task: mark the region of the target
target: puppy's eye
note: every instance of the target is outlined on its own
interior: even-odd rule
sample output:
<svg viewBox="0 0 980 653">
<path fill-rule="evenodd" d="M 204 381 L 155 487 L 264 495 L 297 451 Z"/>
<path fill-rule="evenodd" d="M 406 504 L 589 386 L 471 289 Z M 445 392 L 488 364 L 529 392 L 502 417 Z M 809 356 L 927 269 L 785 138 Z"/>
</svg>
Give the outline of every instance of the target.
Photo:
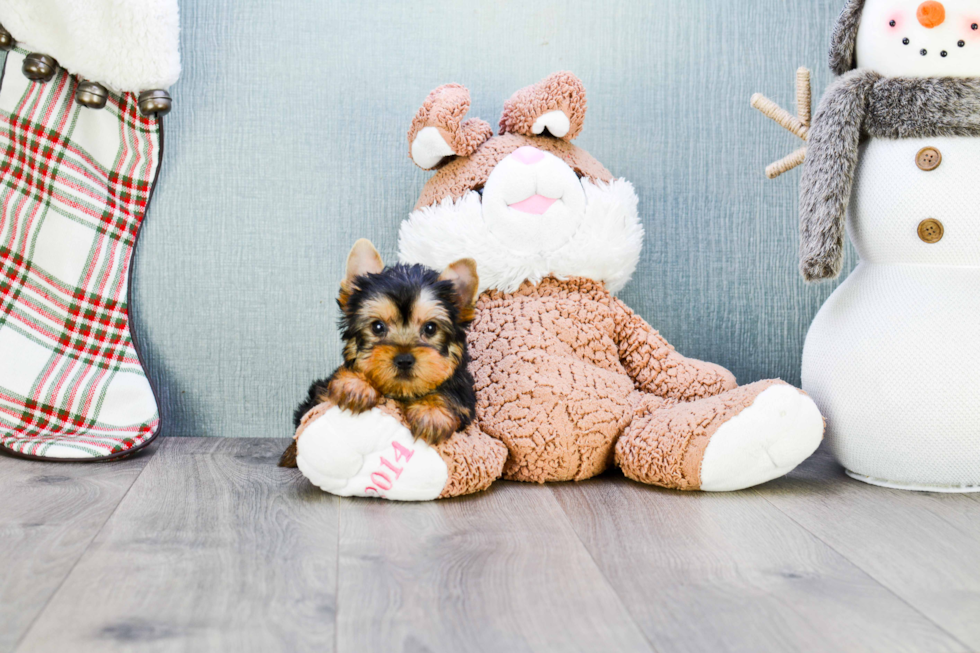
<svg viewBox="0 0 980 653">
<path fill-rule="evenodd" d="M 370 326 L 372 334 L 379 337 L 384 336 L 387 331 L 387 328 L 383 321 L 375 320 Z"/>
<path fill-rule="evenodd" d="M 431 338 L 437 333 L 438 329 L 437 325 L 433 322 L 427 322 L 423 327 L 423 334 L 427 337 Z"/>
</svg>

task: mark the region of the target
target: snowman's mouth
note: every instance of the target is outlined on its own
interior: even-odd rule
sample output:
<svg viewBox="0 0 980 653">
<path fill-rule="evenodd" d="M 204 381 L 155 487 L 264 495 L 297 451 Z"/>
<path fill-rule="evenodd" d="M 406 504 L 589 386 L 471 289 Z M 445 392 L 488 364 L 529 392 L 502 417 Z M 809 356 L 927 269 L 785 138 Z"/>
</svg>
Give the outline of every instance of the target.
<svg viewBox="0 0 980 653">
<path fill-rule="evenodd" d="M 549 198 L 539 194 L 535 194 L 523 200 L 507 206 L 518 211 L 535 215 L 542 215 L 558 200 L 554 198 Z"/>
<path fill-rule="evenodd" d="M 941 58 L 947 58 L 954 49 L 955 48 L 931 49 L 926 47 L 922 47 L 917 51 L 920 56 L 925 57 L 938 54 Z M 911 40 L 907 37 L 902 39 L 903 46 L 911 46 L 912 44 Z M 966 44 L 964 40 L 959 40 L 956 44 L 956 48 L 964 48 Z"/>
</svg>

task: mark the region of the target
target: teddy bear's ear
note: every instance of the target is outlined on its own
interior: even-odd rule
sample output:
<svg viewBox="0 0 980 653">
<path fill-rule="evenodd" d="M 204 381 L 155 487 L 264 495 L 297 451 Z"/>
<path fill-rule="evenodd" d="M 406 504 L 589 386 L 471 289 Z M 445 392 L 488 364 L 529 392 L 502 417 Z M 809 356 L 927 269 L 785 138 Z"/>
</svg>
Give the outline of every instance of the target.
<svg viewBox="0 0 980 653">
<path fill-rule="evenodd" d="M 417 113 L 408 132 L 409 156 L 422 169 L 433 169 L 447 156 L 468 156 L 493 135 L 492 127 L 486 122 L 478 119 L 463 120 L 470 107 L 470 91 L 458 84 L 446 84 L 431 92 Z"/>
<path fill-rule="evenodd" d="M 585 88 L 579 79 L 570 72 L 556 72 L 535 85 L 526 87 L 516 92 L 505 104 L 499 127 L 500 134 L 513 133 L 528 135 L 542 135 L 546 130 L 552 136 L 570 141 L 577 137 L 581 132 L 587 107 Z"/>
</svg>

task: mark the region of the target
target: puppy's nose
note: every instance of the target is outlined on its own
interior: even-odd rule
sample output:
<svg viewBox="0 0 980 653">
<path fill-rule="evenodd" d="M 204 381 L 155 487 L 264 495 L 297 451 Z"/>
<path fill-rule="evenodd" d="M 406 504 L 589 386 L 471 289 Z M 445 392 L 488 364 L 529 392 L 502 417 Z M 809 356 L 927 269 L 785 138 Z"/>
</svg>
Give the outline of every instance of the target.
<svg viewBox="0 0 980 653">
<path fill-rule="evenodd" d="M 394 362 L 399 371 L 408 371 L 414 366 L 415 358 L 412 354 L 399 354 L 394 357 Z"/>
<path fill-rule="evenodd" d="M 532 165 L 544 159 L 544 152 L 532 146 L 523 146 L 515 150 L 511 155 L 518 161 L 526 165 Z"/>
<path fill-rule="evenodd" d="M 946 16 L 945 8 L 942 3 L 934 0 L 928 0 L 920 5 L 917 10 L 917 18 L 921 25 L 929 29 L 937 27 L 944 23 Z"/>
</svg>

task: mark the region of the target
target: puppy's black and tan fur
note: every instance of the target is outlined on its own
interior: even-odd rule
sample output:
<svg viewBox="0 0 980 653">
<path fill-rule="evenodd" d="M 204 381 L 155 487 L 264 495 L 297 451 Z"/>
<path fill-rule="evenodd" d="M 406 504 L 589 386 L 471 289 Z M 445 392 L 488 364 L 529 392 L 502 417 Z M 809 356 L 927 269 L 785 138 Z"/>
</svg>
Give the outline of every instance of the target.
<svg viewBox="0 0 980 653">
<path fill-rule="evenodd" d="M 452 264 L 441 273 L 419 265 L 396 265 L 385 268 L 378 253 L 368 240 L 359 240 L 351 251 L 339 298 L 344 362 L 329 378 L 313 382 L 306 399 L 295 411 L 294 419 L 296 427 L 307 412 L 317 405 L 329 401 L 356 414 L 370 410 L 384 398 L 400 402 L 414 437 L 438 444 L 469 425 L 474 417 L 476 401 L 466 345 L 466 329 L 473 320 L 478 283 L 475 261 L 464 259 Z M 294 442 L 281 457 L 280 466 L 295 467 L 296 446 Z"/>
</svg>

